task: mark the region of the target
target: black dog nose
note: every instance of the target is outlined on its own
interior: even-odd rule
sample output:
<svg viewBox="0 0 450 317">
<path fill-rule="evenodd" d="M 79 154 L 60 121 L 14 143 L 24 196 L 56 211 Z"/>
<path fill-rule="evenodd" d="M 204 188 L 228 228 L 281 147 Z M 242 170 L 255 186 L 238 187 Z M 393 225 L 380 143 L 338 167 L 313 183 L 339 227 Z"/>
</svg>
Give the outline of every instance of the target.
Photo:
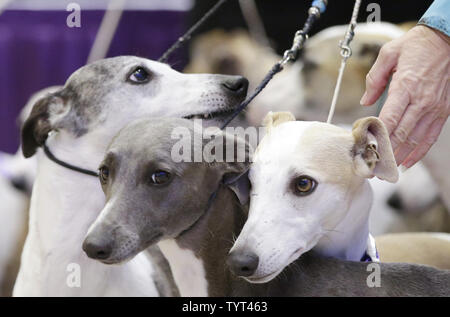
<svg viewBox="0 0 450 317">
<path fill-rule="evenodd" d="M 239 95 L 244 95 L 248 92 L 247 91 L 249 83 L 247 79 L 241 76 L 226 76 L 228 77 L 222 84 L 222 85 L 228 93 Z"/>
<path fill-rule="evenodd" d="M 389 198 L 387 202 L 388 205 L 393 208 L 397 210 L 397 211 L 401 211 L 403 208 L 403 204 L 402 199 L 398 193 L 393 193 Z"/>
<path fill-rule="evenodd" d="M 238 276 L 247 277 L 253 275 L 257 268 L 258 267 L 259 259 L 257 255 L 251 252 L 233 251 L 228 255 L 227 263 L 233 273 Z"/>
<path fill-rule="evenodd" d="M 13 177 L 10 181 L 12 186 L 19 191 L 24 192 L 28 192 L 27 183 L 25 177 L 21 176 L 16 176 L 18 177 Z"/>
<path fill-rule="evenodd" d="M 105 240 L 97 239 L 93 237 L 87 237 L 83 243 L 82 248 L 84 250 L 88 257 L 101 260 L 109 258 L 112 252 L 112 243 L 108 242 Z"/>
</svg>

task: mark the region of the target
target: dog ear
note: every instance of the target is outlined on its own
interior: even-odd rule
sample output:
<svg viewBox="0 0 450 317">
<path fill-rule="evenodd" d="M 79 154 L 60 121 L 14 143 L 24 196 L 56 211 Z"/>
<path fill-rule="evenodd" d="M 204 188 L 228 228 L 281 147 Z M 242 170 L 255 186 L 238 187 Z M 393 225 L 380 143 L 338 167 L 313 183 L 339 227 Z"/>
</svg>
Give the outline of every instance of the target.
<svg viewBox="0 0 450 317">
<path fill-rule="evenodd" d="M 58 108 L 62 108 L 63 104 L 63 100 L 59 97 L 53 95 L 49 95 L 38 100 L 33 107 L 30 114 L 24 123 L 21 132 L 22 150 L 24 157 L 28 158 L 34 155 L 38 147 L 42 146 L 45 142 L 50 131 L 53 130 L 49 118 L 51 109 Z"/>
<path fill-rule="evenodd" d="M 247 204 L 249 200 L 250 184 L 248 177 L 248 171 L 250 167 L 253 151 L 251 145 L 242 138 L 232 134 L 220 132 L 223 137 L 221 142 L 223 159 L 219 159 L 217 165 L 220 175 L 222 183 L 233 191 L 241 204 L 243 205 Z"/>
<path fill-rule="evenodd" d="M 248 177 L 248 171 L 250 167 L 253 151 L 251 145 L 242 138 L 232 134 L 224 133 L 225 139 L 224 154 L 226 167 L 221 181 L 234 192 L 241 205 L 245 205 L 249 202 L 250 184 Z"/>
<path fill-rule="evenodd" d="M 394 183 L 398 180 L 398 171 L 387 130 L 382 121 L 375 117 L 367 117 L 358 120 L 354 123 L 352 133 L 354 140 L 354 144 L 352 152 L 354 161 L 354 167 L 357 175 L 368 178 L 375 176 L 383 180 Z"/>
<path fill-rule="evenodd" d="M 284 122 L 292 121 L 296 121 L 295 116 L 290 112 L 275 112 L 269 111 L 263 120 L 262 124 L 266 127 L 269 132 L 272 128 L 273 128 Z"/>
<path fill-rule="evenodd" d="M 203 130 L 203 157 L 206 163 L 215 165 L 216 175 L 221 182 L 228 187 L 235 193 L 241 204 L 245 205 L 248 201 L 248 197 L 250 188 L 250 184 L 247 177 L 247 172 L 250 166 L 253 150 L 250 144 L 240 137 L 236 135 L 224 132 L 216 127 L 209 127 Z"/>
<path fill-rule="evenodd" d="M 250 182 L 248 178 L 248 169 L 241 174 L 232 172 L 230 173 L 226 173 L 223 177 L 222 182 L 232 190 L 235 194 L 239 201 L 241 205 L 245 205 L 249 202 L 249 198 L 251 186 Z"/>
</svg>

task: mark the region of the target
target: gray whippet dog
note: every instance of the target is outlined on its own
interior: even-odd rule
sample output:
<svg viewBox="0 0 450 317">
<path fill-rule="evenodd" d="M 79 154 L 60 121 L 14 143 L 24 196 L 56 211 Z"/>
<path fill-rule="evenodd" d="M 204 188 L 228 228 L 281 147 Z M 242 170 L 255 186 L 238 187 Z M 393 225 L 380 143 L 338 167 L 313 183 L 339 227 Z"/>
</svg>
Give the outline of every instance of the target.
<svg viewBox="0 0 450 317">
<path fill-rule="evenodd" d="M 226 264 L 229 250 L 246 221 L 248 208 L 248 179 L 244 176 L 250 165 L 250 150 L 244 141 L 234 136 L 217 133 L 214 139 L 217 146 L 209 152 L 205 150 L 212 138 L 208 133 L 203 141 L 189 146 L 203 154 L 203 162 L 173 162 L 173 150 L 179 142 L 177 129 L 182 128 L 195 138 L 198 132 L 194 122 L 175 118 L 154 118 L 140 120 L 129 125 L 118 134 L 108 148 L 100 169 L 100 181 L 106 197 L 106 205 L 90 229 L 83 245 L 85 252 L 91 257 L 107 264 L 119 263 L 130 259 L 149 246 L 157 243 L 168 260 L 182 296 L 399 296 L 403 295 L 418 296 L 449 295 L 450 272 L 419 265 L 375 263 L 381 272 L 381 287 L 369 287 L 367 283 L 368 277 L 367 264 L 322 257 L 310 252 L 285 269 L 283 275 L 265 284 L 251 284 L 231 273 Z M 245 149 L 244 161 L 239 162 L 236 149 Z M 221 155 L 233 158 L 232 162 L 220 160 Z M 241 270 L 232 265 L 232 270 L 239 274 Z M 232 144 L 231 148 L 222 144 Z"/>
<path fill-rule="evenodd" d="M 122 56 L 98 61 L 80 68 L 70 76 L 63 88 L 38 100 L 32 110 L 22 129 L 22 147 L 25 157 L 32 157 L 44 143 L 58 159 L 85 169 L 95 171 L 104 156 L 105 150 L 115 134 L 129 122 L 144 116 L 203 117 L 208 124 L 217 125 L 246 97 L 248 82 L 242 76 L 204 75 L 188 75 L 177 72 L 167 65 L 146 59 L 130 56 Z M 104 204 L 104 196 L 96 178 L 73 171 L 57 164 L 44 155 L 43 151 L 37 152 L 38 169 L 31 200 L 29 232 L 22 255 L 21 266 L 14 290 L 15 296 L 137 296 L 158 295 L 154 282 L 155 271 L 144 253 L 121 266 L 105 266 L 87 257 L 80 248 L 89 227 L 97 217 Z"/>
</svg>

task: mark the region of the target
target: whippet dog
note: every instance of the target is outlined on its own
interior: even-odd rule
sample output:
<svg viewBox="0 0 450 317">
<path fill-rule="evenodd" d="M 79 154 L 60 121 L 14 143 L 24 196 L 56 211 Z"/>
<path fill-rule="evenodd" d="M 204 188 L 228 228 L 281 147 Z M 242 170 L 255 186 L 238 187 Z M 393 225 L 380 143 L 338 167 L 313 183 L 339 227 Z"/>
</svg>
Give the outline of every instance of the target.
<svg viewBox="0 0 450 317">
<path fill-rule="evenodd" d="M 126 124 L 143 116 L 203 117 L 208 124 L 219 124 L 235 106 L 245 98 L 248 84 L 247 80 L 238 76 L 208 75 L 187 75 L 176 72 L 167 65 L 142 58 L 130 56 L 123 56 L 98 61 L 83 67 L 72 74 L 62 89 L 37 101 L 22 130 L 22 146 L 25 157 L 32 157 L 38 148 L 45 144 L 57 159 L 85 169 L 96 170 L 103 157 L 105 149 L 117 132 Z M 97 217 L 104 204 L 104 196 L 96 178 L 66 168 L 52 161 L 40 151 L 38 155 L 38 171 L 33 190 L 31 202 L 29 231 L 22 256 L 21 266 L 13 295 L 100 296 L 118 295 L 133 296 L 158 295 L 152 276 L 154 270 L 146 255 L 142 254 L 121 266 L 106 266 L 87 257 L 80 247 L 89 227 Z"/>
<path fill-rule="evenodd" d="M 400 264 L 380 264 L 381 274 L 381 287 L 371 288 L 367 286 L 367 265 L 360 262 L 351 262 L 325 258 L 309 253 L 285 270 L 284 278 L 276 279 L 266 284 L 251 284 L 231 273 L 225 263 L 234 238 L 240 231 L 247 217 L 248 191 L 248 180 L 245 175 L 251 160 L 251 149 L 243 140 L 231 135 L 216 132 L 211 135 L 196 128 L 195 122 L 176 118 L 158 119 L 141 119 L 129 125 L 118 134 L 108 148 L 104 159 L 100 166 L 100 181 L 106 197 L 106 203 L 100 215 L 90 229 L 82 247 L 89 256 L 107 264 L 119 263 L 130 259 L 149 246 L 157 243 L 168 260 L 182 296 L 315 296 L 434 295 L 448 295 L 449 289 L 450 273 L 423 266 Z M 191 141 L 183 150 L 188 152 L 188 160 L 176 163 L 173 154 L 179 141 L 179 133 L 191 136 Z M 194 161 L 194 153 L 203 153 L 202 160 Z"/>
<path fill-rule="evenodd" d="M 351 132 L 330 124 L 315 122 L 296 121 L 292 114 L 287 112 L 268 113 L 264 121 L 268 131 L 257 148 L 249 175 L 252 186 L 249 217 L 230 253 L 231 260 L 246 269 L 246 278 L 253 282 L 264 283 L 274 278 L 287 266 L 312 248 L 322 255 L 352 261 L 377 261 L 378 257 L 374 241 L 369 232 L 369 216 L 372 200 L 372 192 L 368 179 L 374 177 L 391 182 L 398 181 L 398 172 L 386 128 L 377 117 L 368 117 L 356 121 Z"/>
<path fill-rule="evenodd" d="M 32 188 L 36 174 L 36 158 L 25 159 L 20 148 L 14 155 L 0 152 L 0 201 L 2 202 L 0 206 L 0 223 L 4 226 L 0 232 L 0 296 L 11 296 L 14 284 L 20 264 L 20 258 L 27 230 L 29 202 Z M 53 86 L 41 90 L 33 94 L 29 99 L 21 111 L 17 120 L 18 128 L 22 125 L 28 116 L 35 102 L 44 96 L 61 88 L 60 86 Z"/>
</svg>

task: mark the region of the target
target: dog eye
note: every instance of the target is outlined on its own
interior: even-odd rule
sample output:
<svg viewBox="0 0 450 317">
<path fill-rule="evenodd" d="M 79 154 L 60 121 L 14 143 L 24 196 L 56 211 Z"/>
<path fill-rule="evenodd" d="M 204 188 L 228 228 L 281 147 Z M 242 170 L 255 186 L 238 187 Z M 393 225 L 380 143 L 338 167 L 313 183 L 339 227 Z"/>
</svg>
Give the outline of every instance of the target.
<svg viewBox="0 0 450 317">
<path fill-rule="evenodd" d="M 99 177 L 100 181 L 103 185 L 106 184 L 107 181 L 109 176 L 109 169 L 105 166 L 101 166 L 99 169 Z"/>
<path fill-rule="evenodd" d="M 138 67 L 130 74 L 128 79 L 133 82 L 139 84 L 148 82 L 150 78 L 150 76 L 147 70 L 142 67 Z"/>
<path fill-rule="evenodd" d="M 161 185 L 166 183 L 170 180 L 171 174 L 165 171 L 160 170 L 155 172 L 151 175 L 151 183 L 157 185 Z"/>
<path fill-rule="evenodd" d="M 313 179 L 307 176 L 301 176 L 294 180 L 295 189 L 294 187 L 296 193 L 303 196 L 312 193 L 316 187 L 316 181 Z"/>
</svg>

